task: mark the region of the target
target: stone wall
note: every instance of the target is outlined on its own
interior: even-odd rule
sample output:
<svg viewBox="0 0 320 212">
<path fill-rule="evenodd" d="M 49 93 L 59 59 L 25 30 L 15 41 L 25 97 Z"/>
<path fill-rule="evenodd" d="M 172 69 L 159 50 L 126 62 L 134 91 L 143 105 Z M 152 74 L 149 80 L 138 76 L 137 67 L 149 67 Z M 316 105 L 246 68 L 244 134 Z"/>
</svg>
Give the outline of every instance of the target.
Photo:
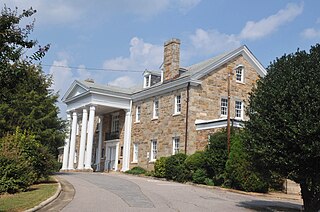
<svg viewBox="0 0 320 212">
<path fill-rule="evenodd" d="M 153 169 L 153 163 L 150 163 L 147 155 L 151 150 L 151 140 L 156 139 L 158 146 L 157 158 L 164 156 L 168 156 L 172 155 L 172 144 L 173 137 L 178 136 L 180 139 L 180 152 L 184 152 L 185 146 L 186 107 L 186 103 L 187 87 L 176 91 L 167 93 L 161 96 L 157 96 L 133 103 L 132 112 L 132 127 L 131 150 L 130 156 L 132 162 L 133 154 L 133 144 L 138 142 L 138 163 L 131 163 L 131 168 L 134 166 L 140 166 L 149 169 Z M 195 123 L 196 119 L 209 120 L 221 118 L 220 103 L 221 97 L 227 97 L 227 79 L 228 73 L 227 66 L 225 65 L 207 75 L 202 78 L 202 85 L 195 87 L 191 86 L 189 92 L 188 138 L 187 147 L 187 154 L 191 154 L 198 150 L 202 150 L 206 147 L 208 140 L 208 136 L 221 129 L 213 129 L 196 131 Z M 236 82 L 235 74 L 232 76 L 231 85 L 231 96 L 230 113 L 232 119 L 235 115 L 235 100 L 242 100 L 246 106 L 249 93 L 259 77 L 257 73 L 250 64 L 241 55 L 227 64 L 234 68 L 241 63 L 245 67 L 244 76 L 244 83 Z M 177 94 L 181 94 L 181 99 L 182 109 L 180 115 L 173 115 L 174 111 L 174 99 Z M 153 113 L 153 102 L 156 97 L 159 101 L 159 115 L 158 119 L 152 119 Z M 141 105 L 141 117 L 140 122 L 136 123 L 136 106 Z M 243 119 L 248 119 L 245 115 Z"/>
<path fill-rule="evenodd" d="M 157 158 L 172 155 L 172 143 L 173 137 L 180 137 L 180 151 L 184 151 L 185 126 L 186 102 L 186 89 L 181 89 L 157 97 L 159 101 L 159 114 L 158 119 L 153 119 L 153 102 L 155 97 L 149 98 L 142 101 L 134 102 L 132 109 L 133 121 L 132 125 L 131 150 L 130 157 L 131 155 L 131 162 L 133 158 L 133 144 L 138 142 L 138 164 L 131 164 L 131 167 L 136 165 L 151 169 L 152 169 L 154 163 L 150 163 L 147 157 L 148 151 L 150 155 L 151 147 L 151 140 L 157 140 Z M 174 115 L 174 106 L 175 96 L 179 94 L 181 95 L 181 105 L 182 109 L 180 115 Z M 135 113 L 137 105 L 141 105 L 141 118 L 139 123 L 135 122 L 136 118 L 136 113 Z"/>
<path fill-rule="evenodd" d="M 244 57 L 240 56 L 202 78 L 202 82 L 201 86 L 191 88 L 190 93 L 189 127 L 188 142 L 188 153 L 190 154 L 198 150 L 202 150 L 207 145 L 208 135 L 217 131 L 218 129 L 196 131 L 195 124 L 195 119 L 205 120 L 209 120 L 222 118 L 220 109 L 221 103 L 221 97 L 227 97 L 227 78 L 228 74 L 227 65 L 233 68 L 241 64 L 244 66 L 244 83 L 236 82 L 236 78 L 235 74 L 230 76 L 232 76 L 230 84 L 230 117 L 235 118 L 235 100 L 242 100 L 245 108 L 248 103 L 249 94 L 259 78 L 259 76 L 249 62 Z M 246 120 L 248 117 L 245 115 L 242 117 Z M 245 112 L 244 108 L 243 112 Z"/>
</svg>

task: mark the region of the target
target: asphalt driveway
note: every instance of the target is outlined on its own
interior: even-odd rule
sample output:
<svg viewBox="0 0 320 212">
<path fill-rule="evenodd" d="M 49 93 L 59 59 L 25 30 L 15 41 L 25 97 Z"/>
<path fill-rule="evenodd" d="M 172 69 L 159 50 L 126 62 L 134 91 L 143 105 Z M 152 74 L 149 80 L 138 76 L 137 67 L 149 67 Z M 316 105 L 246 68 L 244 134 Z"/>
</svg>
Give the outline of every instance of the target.
<svg viewBox="0 0 320 212">
<path fill-rule="evenodd" d="M 68 195 L 73 197 L 72 201 L 63 206 L 62 211 L 68 212 L 75 211 L 225 211 L 301 211 L 301 204 L 297 201 L 293 201 L 270 198 L 259 196 L 246 195 L 213 188 L 209 189 L 190 185 L 164 181 L 122 174 L 88 173 L 65 173 L 57 175 L 63 182 L 68 182 L 73 186 L 75 193 Z"/>
</svg>

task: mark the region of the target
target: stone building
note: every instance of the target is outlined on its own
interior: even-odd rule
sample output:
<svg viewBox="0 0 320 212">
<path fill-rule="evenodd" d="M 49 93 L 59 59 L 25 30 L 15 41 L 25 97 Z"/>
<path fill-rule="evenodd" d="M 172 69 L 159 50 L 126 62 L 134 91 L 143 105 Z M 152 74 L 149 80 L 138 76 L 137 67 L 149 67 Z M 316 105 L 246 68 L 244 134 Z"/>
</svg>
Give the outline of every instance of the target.
<svg viewBox="0 0 320 212">
<path fill-rule="evenodd" d="M 62 170 L 90 170 L 101 171 L 108 170 L 125 171 L 135 166 L 140 166 L 151 170 L 157 158 L 174 154 L 180 152 L 191 154 L 198 150 L 204 149 L 207 144 L 208 136 L 217 130 L 226 127 L 227 121 L 227 105 L 230 104 L 230 115 L 233 125 L 241 128 L 241 121 L 248 119 L 244 112 L 249 93 L 259 77 L 263 77 L 267 72 L 246 46 L 243 46 L 207 60 L 187 67 L 180 67 L 180 40 L 172 39 L 164 43 L 164 60 L 162 69 L 158 71 L 145 71 L 143 83 L 140 88 L 129 89 L 97 84 L 93 80 L 79 81 L 75 80 L 62 99 L 67 105 L 67 110 L 70 123 L 70 133 L 65 143 Z M 228 76 L 230 76 L 230 102 L 228 102 L 227 87 Z"/>
</svg>

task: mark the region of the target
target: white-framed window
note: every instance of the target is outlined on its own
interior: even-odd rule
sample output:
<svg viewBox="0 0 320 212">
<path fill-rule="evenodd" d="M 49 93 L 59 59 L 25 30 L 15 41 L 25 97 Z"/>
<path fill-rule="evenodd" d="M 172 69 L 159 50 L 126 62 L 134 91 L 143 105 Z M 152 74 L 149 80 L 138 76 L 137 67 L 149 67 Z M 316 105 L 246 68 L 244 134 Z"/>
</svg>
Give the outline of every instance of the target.
<svg viewBox="0 0 320 212">
<path fill-rule="evenodd" d="M 181 112 L 181 95 L 179 94 L 180 95 L 176 95 L 175 98 L 175 104 L 174 113 L 176 114 L 180 114 Z"/>
<path fill-rule="evenodd" d="M 178 153 L 179 153 L 180 138 L 178 137 L 174 137 L 173 140 L 173 153 L 172 154 L 174 155 Z"/>
<path fill-rule="evenodd" d="M 133 160 L 132 161 L 133 163 L 137 163 L 138 161 L 138 143 L 134 143 L 133 146 Z"/>
<path fill-rule="evenodd" d="M 242 118 L 243 114 L 243 102 L 241 101 L 237 101 L 239 100 L 235 101 L 235 118 Z"/>
<path fill-rule="evenodd" d="M 155 161 L 157 158 L 157 140 L 151 140 L 151 154 L 150 161 Z"/>
<path fill-rule="evenodd" d="M 145 75 L 144 78 L 144 88 L 147 88 L 151 86 L 151 74 L 147 75 Z"/>
<path fill-rule="evenodd" d="M 159 115 L 159 100 L 157 99 L 155 99 L 153 103 L 153 119 L 157 119 Z"/>
<path fill-rule="evenodd" d="M 221 110 L 220 108 L 221 112 L 221 116 L 227 116 L 228 101 L 228 99 L 226 98 L 221 98 Z"/>
<path fill-rule="evenodd" d="M 141 107 L 142 106 L 138 105 L 136 107 L 136 120 L 134 121 L 139 122 L 140 122 L 140 117 L 141 119 L 140 115 L 141 117 Z"/>
<path fill-rule="evenodd" d="M 241 65 L 239 65 L 236 69 L 235 71 L 236 75 L 236 81 L 238 82 L 242 82 L 243 84 L 244 80 L 244 67 Z"/>
</svg>

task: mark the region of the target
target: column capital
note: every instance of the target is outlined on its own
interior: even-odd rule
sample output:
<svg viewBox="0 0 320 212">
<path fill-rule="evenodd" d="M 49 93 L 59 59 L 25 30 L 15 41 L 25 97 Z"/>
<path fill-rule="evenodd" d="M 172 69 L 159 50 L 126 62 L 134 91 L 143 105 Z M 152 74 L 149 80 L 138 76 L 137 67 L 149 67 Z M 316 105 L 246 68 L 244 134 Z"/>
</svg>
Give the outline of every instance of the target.
<svg viewBox="0 0 320 212">
<path fill-rule="evenodd" d="M 75 111 L 73 111 L 72 114 L 73 117 L 77 116 L 77 112 Z"/>
<path fill-rule="evenodd" d="M 96 105 L 90 105 L 89 108 L 90 106 L 90 111 L 95 111 L 96 107 Z"/>
</svg>

